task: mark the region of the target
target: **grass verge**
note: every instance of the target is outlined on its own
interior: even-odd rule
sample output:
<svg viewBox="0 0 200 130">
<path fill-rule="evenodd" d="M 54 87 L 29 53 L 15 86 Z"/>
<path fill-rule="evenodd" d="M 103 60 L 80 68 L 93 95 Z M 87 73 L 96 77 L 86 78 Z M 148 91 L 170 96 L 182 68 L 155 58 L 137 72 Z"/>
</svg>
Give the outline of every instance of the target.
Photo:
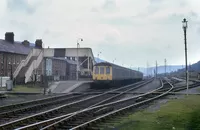
<svg viewBox="0 0 200 130">
<path fill-rule="evenodd" d="M 17 85 L 13 88 L 13 92 L 23 92 L 34 93 L 38 93 L 42 92 L 42 88 L 38 86 L 32 86 L 32 87 L 24 85 Z"/>
<path fill-rule="evenodd" d="M 158 111 L 150 112 L 147 110 L 140 111 L 133 114 L 129 114 L 128 116 L 115 119 L 108 121 L 113 123 L 112 124 L 113 128 L 118 130 L 200 130 L 200 96 L 195 95 L 191 95 L 181 99 L 173 99 L 169 101 L 165 104 L 160 106 L 160 108 Z M 106 123 L 110 125 L 108 122 Z"/>
</svg>

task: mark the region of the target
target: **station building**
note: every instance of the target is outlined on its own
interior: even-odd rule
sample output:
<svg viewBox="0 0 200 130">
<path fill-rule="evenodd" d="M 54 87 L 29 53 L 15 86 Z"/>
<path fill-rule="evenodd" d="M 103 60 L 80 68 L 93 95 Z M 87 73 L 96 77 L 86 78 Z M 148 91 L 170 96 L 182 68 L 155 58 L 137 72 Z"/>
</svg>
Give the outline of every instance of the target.
<svg viewBox="0 0 200 130">
<path fill-rule="evenodd" d="M 91 48 L 43 48 L 43 44 L 41 39 L 37 39 L 34 44 L 29 42 L 28 40 L 21 41 L 15 41 L 13 32 L 7 32 L 4 39 L 0 39 L 0 77 L 12 77 L 18 83 L 25 83 L 35 81 L 42 81 L 41 76 L 45 76 L 52 80 L 73 80 L 77 79 L 77 71 L 80 78 L 82 77 L 85 78 L 91 77 L 93 66 L 95 63 L 94 57 Z M 77 51 L 78 53 L 80 55 L 77 55 Z"/>
<path fill-rule="evenodd" d="M 13 71 L 14 72 L 16 68 L 20 63 L 20 62 L 26 58 L 31 49 L 35 47 L 35 44 L 30 43 L 26 40 L 19 42 L 14 40 L 14 33 L 12 32 L 9 32 L 5 33 L 5 39 L 0 39 L 0 76 L 11 76 L 11 72 Z"/>
</svg>

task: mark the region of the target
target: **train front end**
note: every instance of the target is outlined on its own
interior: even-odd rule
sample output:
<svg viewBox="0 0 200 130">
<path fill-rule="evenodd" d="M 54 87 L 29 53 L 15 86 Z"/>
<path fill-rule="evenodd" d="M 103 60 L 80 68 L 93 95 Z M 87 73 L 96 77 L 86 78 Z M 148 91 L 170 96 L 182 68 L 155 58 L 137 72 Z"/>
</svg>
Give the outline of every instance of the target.
<svg viewBox="0 0 200 130">
<path fill-rule="evenodd" d="M 112 81 L 112 67 L 108 64 L 102 64 L 104 63 L 100 64 L 101 63 L 97 64 L 96 64 L 93 69 L 94 70 L 93 73 L 93 80 L 94 82 L 105 83 L 109 83 L 107 82 Z"/>
</svg>

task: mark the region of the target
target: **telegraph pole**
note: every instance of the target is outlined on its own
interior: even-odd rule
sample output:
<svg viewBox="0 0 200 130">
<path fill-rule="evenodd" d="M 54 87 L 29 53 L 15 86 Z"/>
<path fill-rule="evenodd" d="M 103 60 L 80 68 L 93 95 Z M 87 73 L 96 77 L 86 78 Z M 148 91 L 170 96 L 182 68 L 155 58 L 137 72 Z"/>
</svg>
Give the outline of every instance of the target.
<svg viewBox="0 0 200 130">
<path fill-rule="evenodd" d="M 156 79 L 157 77 L 158 67 L 157 69 L 158 65 L 156 60 Z"/>
<path fill-rule="evenodd" d="M 188 21 L 184 18 L 182 22 L 183 25 L 184 37 L 185 51 L 185 66 L 186 70 L 185 68 L 186 77 L 186 81 L 187 91 L 187 96 L 188 94 L 188 72 L 187 59 L 187 30 L 188 26 L 187 23 Z"/>
<path fill-rule="evenodd" d="M 80 50 L 78 50 L 80 47 L 80 43 L 78 42 L 83 41 L 82 37 L 81 39 L 80 37 L 77 41 L 77 66 L 76 75 L 76 79 L 79 80 L 79 70 L 80 72 L 79 68 L 80 70 L 79 61 L 79 55 L 78 51 Z"/>
<path fill-rule="evenodd" d="M 167 60 L 166 59 L 164 60 L 165 66 L 165 78 L 166 76 L 166 72 Z"/>
<path fill-rule="evenodd" d="M 189 63 L 189 67 L 188 74 L 188 79 L 189 81 L 190 75 L 192 72 L 191 63 Z"/>
<path fill-rule="evenodd" d="M 147 60 L 147 67 L 146 72 L 148 78 L 148 71 L 149 65 Z"/>
</svg>

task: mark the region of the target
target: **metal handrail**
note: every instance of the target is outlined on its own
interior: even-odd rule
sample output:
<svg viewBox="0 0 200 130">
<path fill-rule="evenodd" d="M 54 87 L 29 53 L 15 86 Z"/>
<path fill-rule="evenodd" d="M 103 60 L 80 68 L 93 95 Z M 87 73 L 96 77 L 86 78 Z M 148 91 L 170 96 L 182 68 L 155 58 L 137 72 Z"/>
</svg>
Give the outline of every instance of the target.
<svg viewBox="0 0 200 130">
<path fill-rule="evenodd" d="M 43 58 L 43 50 L 41 50 L 36 60 L 33 61 L 29 67 L 25 74 L 25 83 L 27 83 L 29 81 L 30 77 L 31 76 L 34 69 L 38 68 L 38 67 L 40 64 Z"/>
</svg>

